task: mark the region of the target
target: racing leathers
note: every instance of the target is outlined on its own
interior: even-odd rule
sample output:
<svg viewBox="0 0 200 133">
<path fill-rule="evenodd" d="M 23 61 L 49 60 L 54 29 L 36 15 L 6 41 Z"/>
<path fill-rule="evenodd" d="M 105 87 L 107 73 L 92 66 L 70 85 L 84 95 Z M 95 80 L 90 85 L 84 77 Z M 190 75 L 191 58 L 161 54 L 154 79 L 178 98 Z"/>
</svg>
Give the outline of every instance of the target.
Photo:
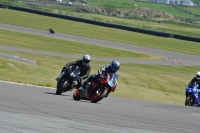
<svg viewBox="0 0 200 133">
<path fill-rule="evenodd" d="M 85 88 L 86 84 L 89 82 L 97 80 L 100 76 L 106 76 L 108 72 L 109 73 L 115 73 L 116 77 L 116 79 L 117 81 L 119 76 L 118 72 L 115 72 L 112 70 L 110 65 L 106 65 L 104 66 L 98 70 L 98 74 L 94 74 L 87 79 L 84 83 L 83 88 Z M 92 89 L 90 85 L 88 89 L 90 96 L 92 92 Z M 116 85 L 114 89 L 115 91 L 115 89 L 117 85 Z M 106 98 L 108 96 L 107 94 Z"/>
<path fill-rule="evenodd" d="M 200 89 L 200 79 L 197 79 L 195 76 L 190 82 L 188 85 L 189 86 L 196 82 L 199 86 L 198 89 Z"/>
<path fill-rule="evenodd" d="M 65 65 L 62 69 L 60 76 L 56 79 L 57 81 L 64 75 L 63 71 L 64 73 L 69 66 L 74 66 L 74 65 L 79 67 L 80 71 L 79 77 L 77 81 L 78 83 L 77 87 L 78 87 L 83 84 L 83 80 L 88 78 L 91 70 L 91 67 L 89 63 L 85 64 L 87 65 L 83 64 L 82 60 L 78 59 L 80 60 L 76 60 L 75 62 L 70 62 Z"/>
<path fill-rule="evenodd" d="M 197 89 L 198 89 L 198 93 L 200 93 L 200 79 L 195 76 L 190 82 L 188 85 L 188 87 L 190 87 L 194 86 L 194 82 L 195 83 L 199 85 Z M 200 104 L 200 99 L 198 102 L 199 106 Z M 187 99 L 187 93 L 185 93 L 186 97 Z"/>
</svg>

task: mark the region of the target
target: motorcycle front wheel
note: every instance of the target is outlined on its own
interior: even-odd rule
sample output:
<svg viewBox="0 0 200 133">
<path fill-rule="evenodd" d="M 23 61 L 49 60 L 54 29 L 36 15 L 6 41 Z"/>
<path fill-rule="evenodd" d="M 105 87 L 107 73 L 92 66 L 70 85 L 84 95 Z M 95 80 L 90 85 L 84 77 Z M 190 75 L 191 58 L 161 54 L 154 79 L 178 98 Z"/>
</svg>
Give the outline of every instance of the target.
<svg viewBox="0 0 200 133">
<path fill-rule="evenodd" d="M 63 81 L 59 81 L 58 80 L 57 85 L 56 95 L 61 95 L 62 91 L 63 92 L 69 91 L 67 90 L 69 85 L 68 86 L 68 81 L 62 80 Z"/>
<path fill-rule="evenodd" d="M 90 100 L 92 103 L 96 103 L 103 99 L 106 95 L 107 97 L 108 92 L 109 91 L 105 89 L 97 93 L 97 91 L 93 94 Z"/>
<path fill-rule="evenodd" d="M 185 102 L 185 106 L 193 106 L 195 101 L 194 100 L 194 96 L 192 95 L 188 95 L 186 98 Z"/>
</svg>

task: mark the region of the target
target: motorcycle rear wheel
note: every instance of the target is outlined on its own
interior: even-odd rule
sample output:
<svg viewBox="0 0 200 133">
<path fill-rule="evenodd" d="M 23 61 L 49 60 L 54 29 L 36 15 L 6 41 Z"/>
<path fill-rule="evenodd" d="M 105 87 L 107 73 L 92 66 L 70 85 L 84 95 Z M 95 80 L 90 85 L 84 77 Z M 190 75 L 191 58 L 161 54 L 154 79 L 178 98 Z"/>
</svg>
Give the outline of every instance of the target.
<svg viewBox="0 0 200 133">
<path fill-rule="evenodd" d="M 80 101 L 80 94 L 79 90 L 75 90 L 75 92 L 73 94 L 73 99 L 77 101 Z"/>
</svg>

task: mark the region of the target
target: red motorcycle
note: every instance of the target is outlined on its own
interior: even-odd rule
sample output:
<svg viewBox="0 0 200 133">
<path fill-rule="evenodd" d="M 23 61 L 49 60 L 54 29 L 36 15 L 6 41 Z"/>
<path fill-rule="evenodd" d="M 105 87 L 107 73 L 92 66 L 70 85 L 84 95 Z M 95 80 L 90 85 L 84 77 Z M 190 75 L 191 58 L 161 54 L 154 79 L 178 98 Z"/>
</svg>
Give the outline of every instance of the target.
<svg viewBox="0 0 200 133">
<path fill-rule="evenodd" d="M 85 100 L 89 100 L 93 103 L 96 103 L 103 99 L 103 98 L 108 96 L 108 94 L 112 91 L 113 93 L 117 85 L 117 78 L 115 74 L 113 73 L 109 73 L 105 76 L 100 76 L 97 80 L 93 81 L 88 84 L 87 84 L 85 88 L 82 86 L 75 90 L 75 92 L 73 94 L 73 99 L 78 101 L 82 99 Z"/>
</svg>

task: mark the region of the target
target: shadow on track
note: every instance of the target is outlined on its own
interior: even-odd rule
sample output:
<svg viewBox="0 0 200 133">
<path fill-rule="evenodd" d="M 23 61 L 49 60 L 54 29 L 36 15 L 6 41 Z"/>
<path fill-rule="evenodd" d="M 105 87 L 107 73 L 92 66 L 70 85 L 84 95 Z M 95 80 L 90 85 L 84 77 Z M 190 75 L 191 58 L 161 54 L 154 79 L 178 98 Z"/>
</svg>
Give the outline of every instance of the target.
<svg viewBox="0 0 200 133">
<path fill-rule="evenodd" d="M 76 102 L 81 102 L 94 104 L 103 104 L 101 103 L 96 102 L 98 103 L 92 103 L 91 101 L 87 100 L 83 100 L 83 99 L 79 101 L 77 101 L 73 99 L 68 99 L 71 100 L 72 100 Z"/>
<path fill-rule="evenodd" d="M 77 101 L 73 99 L 68 99 L 70 100 L 78 102 L 82 102 L 86 103 L 87 101 L 87 103 L 98 104 L 103 104 L 98 102 L 97 103 L 93 103 L 88 100 L 83 100 Z M 43 92 L 46 94 L 56 95 L 57 94 L 52 92 Z M 62 95 L 57 95 L 58 96 L 68 96 L 73 97 L 71 95 L 67 95 L 61 94 Z"/>
<path fill-rule="evenodd" d="M 48 92 L 43 92 L 46 94 L 56 95 L 56 93 Z M 70 95 L 66 95 L 63 94 L 59 95 L 56 96 L 72 96 Z"/>
</svg>

